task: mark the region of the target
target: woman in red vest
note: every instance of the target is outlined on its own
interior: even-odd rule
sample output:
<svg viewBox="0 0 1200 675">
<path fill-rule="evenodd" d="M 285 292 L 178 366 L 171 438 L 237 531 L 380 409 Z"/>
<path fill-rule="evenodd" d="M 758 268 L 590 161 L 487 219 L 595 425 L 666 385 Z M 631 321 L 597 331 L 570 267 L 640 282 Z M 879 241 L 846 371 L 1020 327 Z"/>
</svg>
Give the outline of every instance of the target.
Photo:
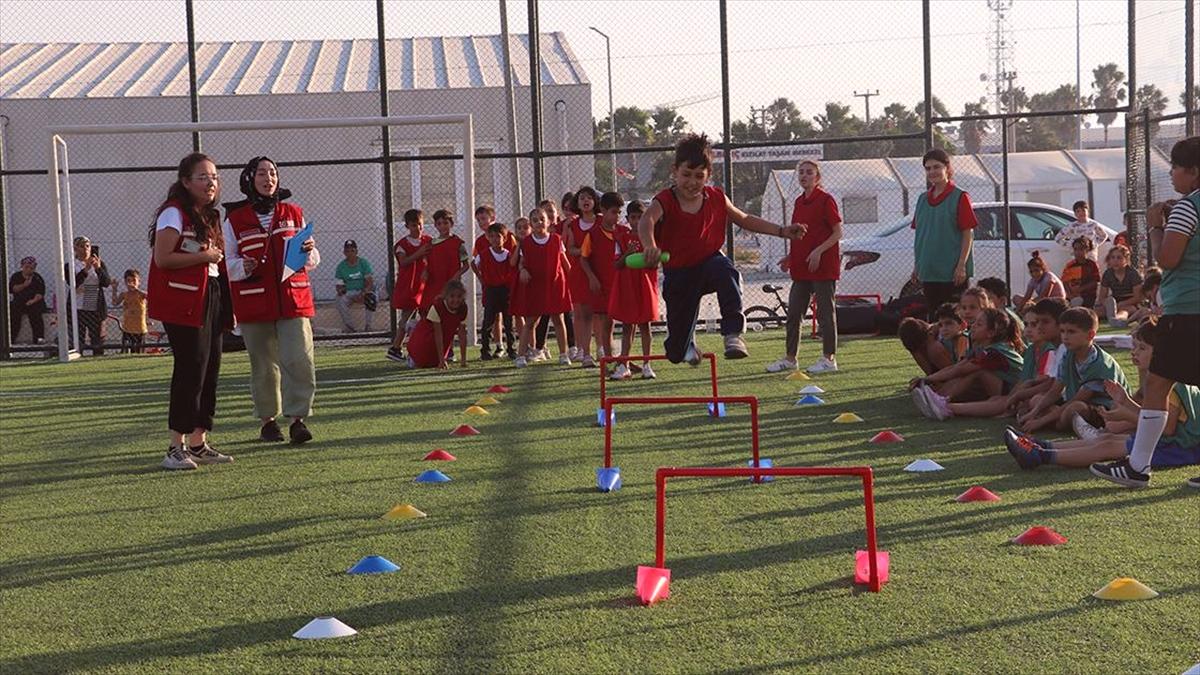
<svg viewBox="0 0 1200 675">
<path fill-rule="evenodd" d="M 292 419 L 288 434 L 293 444 L 301 444 L 313 439 L 303 420 L 311 414 L 316 382 L 310 319 L 315 313 L 308 272 L 319 263 L 319 254 L 311 238 L 301 246 L 307 257 L 305 264 L 284 279 L 285 242 L 303 229 L 305 224 L 302 208 L 286 201 L 292 193 L 280 188 L 276 164 L 267 157 L 256 157 L 247 164 L 240 176 L 240 189 L 247 199 L 225 205 L 226 217 L 223 228 L 234 315 L 242 332 L 251 364 L 251 390 L 255 414 L 262 422 L 260 437 L 262 441 L 284 441 L 276 419 L 281 413 Z"/>
<path fill-rule="evenodd" d="M 148 316 L 163 322 L 173 356 L 169 409 L 170 445 L 161 466 L 170 470 L 196 469 L 199 464 L 229 463 L 233 458 L 216 451 L 207 441 L 207 433 L 212 429 L 215 410 L 217 381 L 220 367 L 222 331 L 233 323 L 222 298 L 227 296 L 222 233 L 216 204 L 219 197 L 219 176 L 214 162 L 199 152 L 183 157 L 178 169 L 177 180 L 171 185 L 150 232 L 152 251 L 148 283 Z"/>
</svg>

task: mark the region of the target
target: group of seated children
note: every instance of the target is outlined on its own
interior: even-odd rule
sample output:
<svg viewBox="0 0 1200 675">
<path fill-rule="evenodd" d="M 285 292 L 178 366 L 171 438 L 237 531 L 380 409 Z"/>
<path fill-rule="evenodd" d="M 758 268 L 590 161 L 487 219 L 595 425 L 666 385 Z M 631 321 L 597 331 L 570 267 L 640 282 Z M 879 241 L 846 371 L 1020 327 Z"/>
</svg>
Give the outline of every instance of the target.
<svg viewBox="0 0 1200 675">
<path fill-rule="evenodd" d="M 1018 301 L 1024 312 L 1024 330 L 1018 320 L 996 303 L 998 294 L 976 287 L 967 289 L 957 305 L 943 304 L 934 312 L 935 324 L 908 317 L 899 325 L 899 338 L 925 374 L 910 381 L 911 396 L 918 410 L 929 419 L 944 420 L 953 417 L 1013 417 L 1016 421 L 1004 433 L 1005 446 L 1023 470 L 1046 464 L 1084 468 L 1096 462 L 1122 459 L 1128 452 L 1140 410 L 1141 392 L 1130 394 L 1125 375 L 1114 358 L 1094 343 L 1099 324 L 1097 313 L 1087 306 L 1072 307 L 1061 297 L 1023 298 Z M 1151 460 L 1154 467 L 1200 464 L 1200 387 L 1177 383 L 1169 396 L 1167 428 Z M 1125 312 L 1137 307 L 1122 301 L 1143 293 L 1144 283 L 1128 265 L 1128 249 L 1117 245 L 1109 256 L 1109 271 L 1115 282 L 1104 300 Z M 1141 316 L 1126 314 L 1123 319 L 1141 318 L 1134 332 L 1132 358 L 1139 371 L 1139 382 L 1144 382 L 1159 330 L 1155 316 L 1147 311 Z M 1081 440 L 1049 441 L 1041 433 L 1072 432 Z"/>
<path fill-rule="evenodd" d="M 590 186 L 575 192 L 569 203 L 574 216 L 560 221 L 553 201 L 545 200 L 525 218 L 517 218 L 512 231 L 497 221 L 494 208 L 481 205 L 474 215 L 482 232 L 470 254 L 464 241 L 452 233 L 454 217 L 443 209 L 433 214 L 438 237 L 423 234 L 424 215 L 414 208 L 404 215 L 408 236 L 395 243 L 397 274 L 391 305 L 401 313 L 400 329 L 386 356 L 415 368 L 447 368 L 455 337 L 459 342 L 460 365 L 466 366 L 466 291 L 461 278 L 468 270 L 477 275 L 482 286 L 483 314 L 481 338 L 481 360 L 492 360 L 504 354 L 520 367 L 549 358 L 544 346 L 546 323 L 554 323 L 561 364 L 570 365 L 577 358 L 585 368 L 597 366 L 590 347 L 594 341 L 597 355 L 613 354 L 612 337 L 614 320 L 622 322 L 621 356 L 629 356 L 635 331 L 640 331 L 643 356 L 651 353 L 651 322 L 658 318 L 658 269 L 634 269 L 625 264 L 627 257 L 643 250 L 633 227 L 643 212 L 642 203 L 635 201 L 626 206 L 621 194 L 612 191 L 599 196 Z M 629 378 L 636 370 L 645 380 L 657 377 L 647 361 L 640 366 L 622 364 L 611 374 L 614 379 Z M 572 331 L 580 344 L 569 350 L 567 340 Z M 568 330 L 563 317 L 571 312 L 575 331 Z"/>
<path fill-rule="evenodd" d="M 1065 267 L 1061 278 L 1049 270 L 1044 259 L 1035 250 L 1027 264 L 1030 278 L 1025 294 L 1013 297 L 1013 304 L 1019 313 L 1043 299 L 1062 298 L 1072 307 L 1091 307 L 1099 318 L 1107 319 L 1111 327 L 1123 327 L 1129 324 L 1132 316 L 1142 310 L 1146 301 L 1153 302 L 1153 298 L 1145 293 L 1143 277 L 1130 265 L 1131 251 L 1125 244 L 1117 244 L 1111 247 L 1106 255 L 1106 268 L 1102 275 L 1092 257 L 1095 245 L 1090 238 L 1080 237 L 1073 242 L 1073 257 Z"/>
</svg>

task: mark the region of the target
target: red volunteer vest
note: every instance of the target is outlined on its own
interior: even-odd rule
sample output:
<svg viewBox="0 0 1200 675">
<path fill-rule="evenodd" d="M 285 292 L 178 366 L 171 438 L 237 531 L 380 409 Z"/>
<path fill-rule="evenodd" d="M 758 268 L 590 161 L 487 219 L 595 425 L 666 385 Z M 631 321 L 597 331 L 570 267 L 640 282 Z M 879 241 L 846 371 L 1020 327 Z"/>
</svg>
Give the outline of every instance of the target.
<svg viewBox="0 0 1200 675">
<path fill-rule="evenodd" d="M 151 251 L 147 290 L 148 316 L 164 323 L 200 327 L 205 313 L 208 272 L 208 264 L 200 264 L 178 269 L 164 269 L 157 267 Z M 196 239 L 194 225 L 185 209 L 178 202 L 168 202 L 164 209 L 173 207 L 180 211 L 183 230 L 173 251 L 182 252 L 185 241 Z"/>
<path fill-rule="evenodd" d="M 265 322 L 298 317 L 313 317 L 315 313 L 309 278 L 306 270 L 300 269 L 281 283 L 284 245 L 285 240 L 295 235 L 303 226 L 303 214 L 300 207 L 286 202 L 277 202 L 269 230 L 264 230 L 254 209 L 248 204 L 229 212 L 227 216 L 237 241 L 237 249 L 240 257 L 257 259 L 258 265 L 249 279 L 231 282 L 233 310 L 237 321 L 245 323 Z"/>
</svg>

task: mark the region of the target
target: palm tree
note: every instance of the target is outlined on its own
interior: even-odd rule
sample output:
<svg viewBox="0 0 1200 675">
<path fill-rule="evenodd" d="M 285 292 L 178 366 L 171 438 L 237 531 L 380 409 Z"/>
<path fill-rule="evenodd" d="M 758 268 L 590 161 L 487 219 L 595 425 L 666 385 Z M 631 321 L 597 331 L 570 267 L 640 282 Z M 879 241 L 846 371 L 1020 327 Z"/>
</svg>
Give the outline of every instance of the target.
<svg viewBox="0 0 1200 675">
<path fill-rule="evenodd" d="M 1152 120 L 1162 116 L 1168 105 L 1169 99 L 1156 85 L 1148 83 L 1137 88 L 1134 97 L 1136 111 L 1144 111 Z M 1157 121 L 1151 121 L 1150 125 L 1152 133 L 1157 132 L 1159 124 Z"/>
<path fill-rule="evenodd" d="M 983 140 L 991 130 L 989 120 L 967 120 L 960 123 L 960 136 L 963 140 L 965 153 L 976 154 L 980 152 Z M 982 98 L 980 102 L 964 104 L 963 116 L 980 116 L 990 114 Z"/>
<path fill-rule="evenodd" d="M 655 108 L 651 113 L 655 138 L 657 142 L 666 143 L 673 142 L 687 131 L 688 121 L 673 108 L 660 106 Z"/>
<path fill-rule="evenodd" d="M 1096 67 L 1093 71 L 1094 80 L 1093 87 L 1096 92 L 1094 103 L 1099 108 L 1111 108 L 1126 100 L 1125 75 L 1116 63 L 1107 63 Z M 1109 127 L 1116 119 L 1116 113 L 1111 112 L 1097 114 L 1098 121 L 1104 128 L 1104 135 L 1105 147 L 1108 143 L 1108 133 Z"/>
</svg>

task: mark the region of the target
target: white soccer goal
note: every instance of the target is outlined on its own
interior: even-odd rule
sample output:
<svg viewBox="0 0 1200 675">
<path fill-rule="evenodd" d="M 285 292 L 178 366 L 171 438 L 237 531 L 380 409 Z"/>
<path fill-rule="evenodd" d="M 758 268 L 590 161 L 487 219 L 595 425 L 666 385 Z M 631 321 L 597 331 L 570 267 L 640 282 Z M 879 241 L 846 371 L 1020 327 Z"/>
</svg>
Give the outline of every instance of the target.
<svg viewBox="0 0 1200 675">
<path fill-rule="evenodd" d="M 474 218 L 475 201 L 474 144 L 473 118 L 471 114 L 443 114 L 441 115 L 300 119 L 219 121 L 195 123 L 161 123 L 59 126 L 50 129 L 50 170 L 51 194 L 57 228 L 57 242 L 56 305 L 59 361 L 67 362 L 80 356 L 78 317 L 72 296 L 68 294 L 65 275 L 61 272 L 73 254 L 74 235 L 70 194 L 70 179 L 67 138 L 90 135 L 137 134 L 187 132 L 203 132 L 409 126 L 422 125 L 458 125 L 461 131 L 463 213 L 459 215 L 459 222 L 468 223 L 467 246 L 471 246 L 478 235 Z M 469 340 L 473 346 L 478 340 L 478 292 L 476 276 L 471 273 L 466 281 L 470 306 L 469 315 Z M 74 342 L 69 344 L 67 297 L 72 297 L 69 319 L 73 328 Z"/>
</svg>

